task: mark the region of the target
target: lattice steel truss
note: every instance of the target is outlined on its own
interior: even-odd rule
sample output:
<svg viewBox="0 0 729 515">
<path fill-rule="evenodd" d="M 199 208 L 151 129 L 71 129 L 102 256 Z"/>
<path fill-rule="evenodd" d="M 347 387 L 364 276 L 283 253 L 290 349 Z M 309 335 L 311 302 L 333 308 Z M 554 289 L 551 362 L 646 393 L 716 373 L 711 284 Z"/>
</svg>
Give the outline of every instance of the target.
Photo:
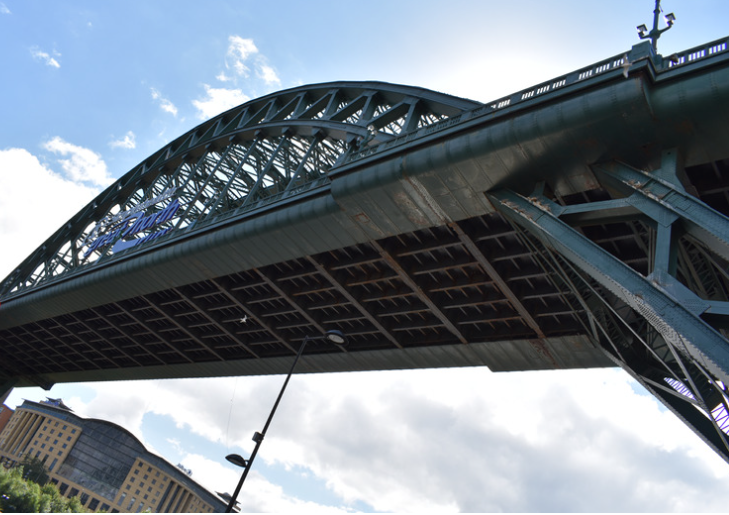
<svg viewBox="0 0 729 515">
<path fill-rule="evenodd" d="M 680 180 L 676 151 L 666 151 L 661 169 L 648 174 L 619 163 L 595 166 L 593 170 L 604 188 L 569 199 L 559 199 L 542 187 L 526 198 L 506 190 L 494 192 L 492 197 L 502 213 L 521 229 L 521 239 L 529 242 L 532 250 L 579 299 L 589 317 L 591 338 L 600 344 L 611 359 L 627 371 L 687 424 L 725 459 L 729 461 L 729 299 L 729 225 L 725 184 L 726 169 L 714 182 L 698 175 L 698 182 L 710 185 L 719 194 L 715 205 L 723 214 L 686 192 Z M 712 190 L 700 192 L 691 186 L 696 195 L 712 196 Z"/>
<path fill-rule="evenodd" d="M 332 83 L 296 88 L 253 100 L 204 123 L 165 147 L 123 177 L 82 210 L 15 270 L 0 286 L 0 296 L 24 291 L 102 261 L 106 262 L 152 244 L 198 231 L 215 222 L 311 192 L 328 184 L 327 171 L 347 154 L 442 121 L 481 104 L 418 88 L 369 82 L 361 83 Z"/>
</svg>

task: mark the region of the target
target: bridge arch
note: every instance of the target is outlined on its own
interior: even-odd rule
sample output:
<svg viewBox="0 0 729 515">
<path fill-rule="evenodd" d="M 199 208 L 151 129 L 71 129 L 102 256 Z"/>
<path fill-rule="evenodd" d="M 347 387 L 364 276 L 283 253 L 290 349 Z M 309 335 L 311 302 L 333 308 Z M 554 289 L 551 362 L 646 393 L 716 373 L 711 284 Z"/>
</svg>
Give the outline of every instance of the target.
<svg viewBox="0 0 729 515">
<path fill-rule="evenodd" d="M 476 102 L 420 88 L 376 82 L 333 82 L 293 88 L 254 99 L 204 122 L 165 146 L 119 179 L 84 208 L 31 255 L 0 286 L 0 296 L 10 297 L 85 268 L 100 260 L 107 261 L 131 246 L 117 243 L 133 236 L 136 245 L 159 239 L 173 231 L 181 231 L 270 203 L 291 198 L 329 182 L 327 172 L 349 152 L 362 150 L 445 120 L 482 105 Z"/>
</svg>

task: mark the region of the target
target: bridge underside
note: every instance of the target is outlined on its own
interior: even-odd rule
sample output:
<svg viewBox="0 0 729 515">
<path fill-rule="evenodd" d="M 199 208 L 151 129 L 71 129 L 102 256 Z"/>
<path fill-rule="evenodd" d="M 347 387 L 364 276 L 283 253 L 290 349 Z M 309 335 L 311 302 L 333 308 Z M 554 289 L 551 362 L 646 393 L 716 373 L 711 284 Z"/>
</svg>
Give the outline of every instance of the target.
<svg viewBox="0 0 729 515">
<path fill-rule="evenodd" d="M 224 276 L 30 323 L 0 332 L 6 354 L 13 357 L 15 371 L 37 382 L 108 379 L 110 374 L 125 378 L 238 375 L 283 372 L 303 337 L 336 328 L 346 332 L 349 342 L 345 351 L 318 341 L 310 343 L 299 371 L 328 371 L 484 365 L 494 370 L 515 370 L 592 367 L 613 365 L 586 336 L 588 329 L 584 309 L 569 287 L 536 257 L 518 229 L 496 213 L 460 222 Z"/>
<path fill-rule="evenodd" d="M 350 345 L 344 350 L 319 342 L 311 342 L 299 371 L 335 371 L 484 365 L 495 371 L 602 367 L 615 365 L 602 349 L 594 330 L 596 306 L 587 302 L 590 287 L 577 277 L 581 272 L 504 214 L 495 212 L 482 216 L 180 286 L 1 330 L 4 355 L 12 359 L 13 375 L 20 378 L 18 385 L 49 385 L 55 382 L 136 378 L 236 375 L 284 373 L 302 338 L 337 327 L 348 335 Z M 631 217 L 623 210 L 616 216 L 601 204 L 613 197 L 602 187 L 559 199 L 561 205 L 596 206 L 590 215 L 572 215 L 581 235 L 646 277 L 653 269 L 656 231 L 637 214 Z M 715 280 L 713 296 L 725 301 L 728 280 L 719 263 L 687 237 L 680 240 L 678 266 L 682 282 L 702 288 Z M 729 160 L 687 168 L 687 180 L 700 199 L 724 213 L 729 213 Z"/>
</svg>

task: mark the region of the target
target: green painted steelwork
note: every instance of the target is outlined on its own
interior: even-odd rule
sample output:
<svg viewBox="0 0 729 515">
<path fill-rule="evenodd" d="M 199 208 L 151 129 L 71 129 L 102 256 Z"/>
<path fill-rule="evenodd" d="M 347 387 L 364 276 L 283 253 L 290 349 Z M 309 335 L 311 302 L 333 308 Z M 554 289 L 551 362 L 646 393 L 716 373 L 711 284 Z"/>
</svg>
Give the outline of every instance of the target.
<svg viewBox="0 0 729 515">
<path fill-rule="evenodd" d="M 300 366 L 306 372 L 484 365 L 498 371 L 622 365 L 727 459 L 729 355 L 729 223 L 729 52 L 725 38 L 664 59 L 646 41 L 621 54 L 484 105 L 418 88 L 371 82 L 343 82 L 299 87 L 254 100 L 200 125 L 153 155 L 97 197 L 32 254 L 0 286 L 0 379 L 9 384 L 49 386 L 57 381 L 282 373 L 288 369 L 297 346 L 308 334 L 337 329 L 347 332 L 352 343 L 347 353 L 311 345 Z"/>
</svg>

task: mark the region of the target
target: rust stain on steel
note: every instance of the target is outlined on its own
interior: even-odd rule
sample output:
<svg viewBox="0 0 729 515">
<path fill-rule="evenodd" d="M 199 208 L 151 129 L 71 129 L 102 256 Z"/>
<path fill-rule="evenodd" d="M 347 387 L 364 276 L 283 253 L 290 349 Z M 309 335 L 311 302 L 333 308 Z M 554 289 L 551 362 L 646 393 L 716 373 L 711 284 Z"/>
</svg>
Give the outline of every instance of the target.
<svg viewBox="0 0 729 515">
<path fill-rule="evenodd" d="M 548 347 L 545 341 L 541 339 L 528 339 L 529 343 L 539 356 L 545 357 L 548 362 L 552 364 L 555 369 L 560 369 L 562 368 L 557 362 L 550 352 Z"/>
<path fill-rule="evenodd" d="M 395 203 L 403 209 L 407 218 L 416 225 L 423 227 L 428 225 L 428 220 L 424 213 L 420 210 L 416 204 L 411 200 L 405 192 L 395 193 L 394 197 Z"/>
<path fill-rule="evenodd" d="M 443 324 L 461 343 L 468 344 L 468 341 L 455 325 L 438 307 L 407 273 L 390 253 L 385 250 L 376 240 L 370 243 L 377 251 L 385 262 L 396 272 L 403 284 L 409 288 L 430 310 Z"/>
<path fill-rule="evenodd" d="M 323 277 L 347 299 L 351 304 L 356 309 L 391 342 L 397 347 L 401 349 L 403 348 L 399 342 L 380 322 L 375 315 L 371 313 L 345 288 L 343 284 L 336 279 L 324 266 L 312 257 L 308 255 L 307 259 Z"/>
<path fill-rule="evenodd" d="M 463 230 L 455 221 L 448 226 L 458 235 L 460 240 L 472 256 L 479 264 L 483 269 L 485 273 L 489 275 L 498 289 L 522 318 L 525 322 L 536 334 L 540 338 L 545 338 L 544 334 L 537 322 L 532 316 L 503 278 L 497 271 L 481 251 L 476 244 Z"/>
</svg>

